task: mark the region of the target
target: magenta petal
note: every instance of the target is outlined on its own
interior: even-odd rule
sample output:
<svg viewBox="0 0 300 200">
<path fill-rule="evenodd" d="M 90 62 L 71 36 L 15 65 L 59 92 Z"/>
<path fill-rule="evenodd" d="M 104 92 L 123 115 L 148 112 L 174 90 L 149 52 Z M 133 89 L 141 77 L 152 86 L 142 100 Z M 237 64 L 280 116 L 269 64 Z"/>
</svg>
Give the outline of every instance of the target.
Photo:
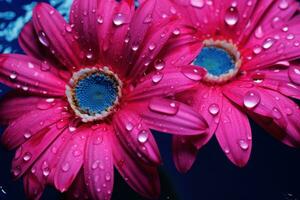
<svg viewBox="0 0 300 200">
<path fill-rule="evenodd" d="M 39 182 L 35 175 L 30 172 L 29 172 L 25 174 L 23 180 L 25 194 L 27 198 L 27 199 L 34 200 L 39 200 L 41 197 L 45 188 L 45 185 Z"/>
<path fill-rule="evenodd" d="M 173 160 L 178 171 L 182 173 L 186 173 L 192 166 L 195 161 L 198 150 L 189 140 L 192 140 L 193 137 L 202 137 L 200 136 L 191 136 L 187 137 L 181 136 L 173 136 L 172 150 L 173 152 Z"/>
<path fill-rule="evenodd" d="M 228 87 L 223 91 L 226 96 L 231 100 L 242 107 L 248 110 L 249 114 L 253 113 L 270 121 L 269 123 L 274 123 L 288 134 L 289 140 L 293 139 L 293 146 L 296 146 L 300 144 L 300 134 L 299 136 L 300 127 L 298 121 L 300 115 L 299 106 L 288 98 L 275 91 L 260 88 L 256 87 L 249 88 L 249 84 L 240 82 L 229 87 Z"/>
<path fill-rule="evenodd" d="M 182 135 L 194 135 L 204 133 L 207 131 L 208 126 L 204 118 L 190 107 L 184 104 L 177 101 L 173 100 L 158 98 L 153 98 L 147 102 L 141 103 L 133 103 L 130 107 L 138 112 L 140 112 L 142 117 L 150 128 L 167 133 Z"/>
<path fill-rule="evenodd" d="M 228 158 L 235 164 L 240 167 L 242 167 L 246 165 L 250 157 L 251 150 L 252 146 L 252 142 L 251 129 L 249 121 L 246 115 L 225 98 L 223 98 L 223 105 L 222 110 L 220 114 L 220 121 L 217 129 L 215 134 L 221 147 L 225 153 Z"/>
<path fill-rule="evenodd" d="M 57 168 L 54 175 L 54 184 L 56 188 L 62 192 L 65 192 L 71 185 L 75 179 L 79 171 L 83 164 L 83 160 L 84 150 L 86 143 L 86 138 L 88 133 L 89 135 L 89 129 L 88 129 L 84 127 L 79 127 L 81 128 L 76 129 L 72 136 L 69 140 L 67 144 L 65 146 L 63 151 L 61 152 L 60 157 L 58 161 Z"/>
<path fill-rule="evenodd" d="M 97 22 L 97 4 L 98 0 L 88 0 L 90 1 L 82 0 L 75 0 L 72 5 L 71 11 L 70 14 L 70 24 L 75 27 L 73 29 L 75 35 L 79 37 L 79 39 L 78 40 L 82 50 L 87 54 L 89 54 L 93 55 L 93 61 L 97 60 L 97 58 L 99 51 L 98 43 L 97 38 L 97 29 L 99 25 Z"/>
<path fill-rule="evenodd" d="M 155 165 L 159 165 L 161 162 L 161 160 L 158 148 L 154 138 L 148 126 L 144 123 L 142 118 L 137 114 L 129 110 L 122 110 L 115 114 L 113 121 L 114 127 L 116 132 L 118 133 L 117 136 L 124 149 L 131 153 L 132 157 L 136 157 L 136 159 L 147 164 Z"/>
<path fill-rule="evenodd" d="M 19 149 L 18 149 L 14 159 L 12 163 L 12 169 L 13 175 L 17 178 L 21 176 L 36 160 L 46 149 L 60 134 L 63 130 L 57 128 L 57 127 L 54 123 L 54 125 L 47 127 L 44 128 L 37 133 L 28 140 L 28 141 L 21 145 Z"/>
<path fill-rule="evenodd" d="M 160 191 L 160 185 L 158 172 L 156 168 L 148 165 L 146 165 L 141 162 L 137 161 L 135 157 L 133 157 L 124 149 L 123 149 L 122 145 L 116 137 L 115 134 L 111 134 L 111 139 L 113 147 L 114 164 L 117 169 L 122 176 L 132 189 L 139 193 L 141 195 L 150 199 L 155 199 L 159 197 Z"/>
<path fill-rule="evenodd" d="M 108 134 L 115 134 L 109 130 L 106 125 L 102 126 L 90 134 L 88 137 L 86 146 L 85 150 L 84 167 L 84 173 L 85 183 L 87 183 L 88 190 L 93 200 L 94 199 L 100 199 L 98 200 L 106 199 L 110 199 L 112 193 L 114 178 L 113 163 L 113 159 L 111 147 L 112 147 L 109 138 Z"/>
<path fill-rule="evenodd" d="M 65 81 L 61 79 L 55 74 L 50 71 L 42 71 L 43 63 L 40 61 L 28 56 L 15 54 L 0 54 L 0 79 L 2 83 L 6 84 L 11 87 L 22 90 L 26 92 L 31 92 L 37 94 L 48 95 L 63 96 L 65 92 Z"/>
<path fill-rule="evenodd" d="M 141 79 L 139 83 L 134 89 L 127 97 L 129 101 L 133 101 L 149 99 L 149 98 L 157 96 L 169 96 L 186 90 L 191 88 L 197 84 L 199 84 L 199 82 L 206 73 L 204 69 L 198 67 L 192 66 L 185 66 L 173 68 L 173 69 L 169 66 L 170 69 L 166 70 L 158 71 L 151 73 Z M 156 64 L 164 68 L 165 63 L 164 62 Z"/>
<path fill-rule="evenodd" d="M 40 41 L 45 47 L 50 48 L 52 52 L 59 60 L 59 61 L 71 71 L 72 71 L 80 66 L 80 50 L 79 46 L 74 38 L 74 35 L 69 30 L 69 26 L 62 16 L 54 8 L 49 5 L 45 3 L 38 3 L 33 12 L 33 23 L 36 31 L 38 35 Z"/>
<path fill-rule="evenodd" d="M 33 110 L 11 122 L 4 132 L 1 139 L 3 144 L 9 149 L 13 149 L 17 147 L 23 143 L 28 139 L 36 134 L 41 130 L 46 127 L 64 118 L 68 118 L 69 114 L 65 113 L 62 106 L 65 105 L 58 101 L 54 105 L 47 102 L 42 101 L 40 105 L 47 106 L 42 109 Z"/>
<path fill-rule="evenodd" d="M 88 199 L 90 195 L 89 195 L 86 184 L 85 183 L 83 168 L 82 168 L 78 174 L 72 185 L 69 190 L 68 189 L 66 196 L 67 194 L 67 199 L 72 200 L 76 199 L 80 200 L 84 199 Z"/>
</svg>

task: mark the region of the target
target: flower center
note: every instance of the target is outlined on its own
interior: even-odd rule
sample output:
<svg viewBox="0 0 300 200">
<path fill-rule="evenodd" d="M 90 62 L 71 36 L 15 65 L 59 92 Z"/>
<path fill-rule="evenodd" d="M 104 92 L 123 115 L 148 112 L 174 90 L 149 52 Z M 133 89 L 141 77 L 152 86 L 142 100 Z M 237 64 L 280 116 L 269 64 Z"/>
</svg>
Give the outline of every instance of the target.
<svg viewBox="0 0 300 200">
<path fill-rule="evenodd" d="M 113 112 L 118 104 L 121 96 L 122 83 L 118 76 L 111 71 L 110 71 L 108 67 L 103 67 L 102 69 L 94 67 L 95 68 L 86 68 L 74 73 L 69 83 L 66 87 L 66 95 L 71 106 L 77 116 L 81 117 L 83 122 L 88 122 L 97 120 L 101 120 L 105 118 Z"/>
<path fill-rule="evenodd" d="M 194 64 L 203 67 L 207 70 L 208 74 L 204 77 L 204 81 L 212 83 L 223 83 L 233 78 L 238 72 L 241 65 L 240 53 L 235 45 L 231 42 L 223 40 L 222 41 L 218 40 L 214 41 L 215 40 L 204 40 L 204 46 L 202 50 L 195 60 L 194 59 Z"/>
</svg>

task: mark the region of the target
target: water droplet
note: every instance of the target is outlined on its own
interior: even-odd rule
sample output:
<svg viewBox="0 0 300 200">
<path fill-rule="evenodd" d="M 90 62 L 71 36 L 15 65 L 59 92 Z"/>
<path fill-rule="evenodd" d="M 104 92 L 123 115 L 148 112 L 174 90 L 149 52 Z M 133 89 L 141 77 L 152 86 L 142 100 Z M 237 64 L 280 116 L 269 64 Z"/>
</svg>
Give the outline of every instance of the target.
<svg viewBox="0 0 300 200">
<path fill-rule="evenodd" d="M 194 7 L 199 8 L 203 8 L 204 6 L 204 0 L 190 0 L 190 4 Z"/>
<path fill-rule="evenodd" d="M 276 119 L 278 120 L 282 118 L 282 114 L 281 113 L 278 109 L 274 107 L 272 110 L 272 116 Z"/>
<path fill-rule="evenodd" d="M 196 68 L 187 67 L 183 69 L 182 72 L 186 77 L 194 81 L 199 81 L 201 80 L 203 75 L 201 74 L 200 70 L 199 70 L 195 67 Z"/>
<path fill-rule="evenodd" d="M 293 40 L 295 37 L 295 35 L 290 33 L 290 35 L 289 33 L 286 37 L 286 39 L 291 40 Z"/>
<path fill-rule="evenodd" d="M 148 139 L 148 133 L 149 135 L 148 131 L 144 130 L 141 130 L 138 134 L 138 141 L 141 143 L 145 143 Z"/>
<path fill-rule="evenodd" d="M 70 164 L 67 162 L 65 163 L 61 166 L 62 171 L 66 172 L 69 171 L 70 167 Z"/>
<path fill-rule="evenodd" d="M 98 16 L 97 19 L 97 23 L 102 24 L 104 21 L 102 16 Z"/>
<path fill-rule="evenodd" d="M 65 28 L 67 32 L 70 32 L 68 33 L 72 32 L 72 26 L 68 24 L 66 24 Z"/>
<path fill-rule="evenodd" d="M 154 64 L 154 66 L 156 70 L 160 70 L 164 69 L 165 65 L 165 62 L 164 61 L 159 59 L 160 60 L 156 60 Z"/>
<path fill-rule="evenodd" d="M 289 6 L 288 1 L 286 0 L 281 0 L 281 2 L 279 4 L 279 8 L 282 10 L 284 10 L 288 8 Z"/>
<path fill-rule="evenodd" d="M 173 32 L 174 35 L 176 36 L 180 35 L 181 32 L 179 28 L 175 28 Z"/>
<path fill-rule="evenodd" d="M 108 173 L 106 173 L 105 177 L 106 181 L 110 181 L 111 179 L 111 175 Z"/>
<path fill-rule="evenodd" d="M 151 43 L 148 48 L 149 48 L 150 51 L 153 51 L 156 47 L 157 46 L 153 43 Z"/>
<path fill-rule="evenodd" d="M 261 99 L 260 94 L 258 92 L 254 91 L 249 91 L 245 94 L 244 99 L 244 106 L 249 109 L 252 109 L 256 107 L 259 103 Z"/>
<path fill-rule="evenodd" d="M 86 58 L 90 60 L 94 58 L 92 57 L 94 57 L 92 52 L 88 52 L 86 55 Z"/>
<path fill-rule="evenodd" d="M 239 19 L 239 15 L 238 11 L 236 7 L 231 7 L 227 9 L 225 15 L 225 23 L 230 26 L 233 26 L 237 24 Z"/>
<path fill-rule="evenodd" d="M 163 78 L 163 73 L 159 72 L 156 72 L 152 77 L 152 82 L 155 84 L 159 83 Z"/>
<path fill-rule="evenodd" d="M 260 26 L 256 29 L 255 34 L 255 36 L 259 39 L 263 37 L 264 35 L 262 28 L 262 26 Z"/>
<path fill-rule="evenodd" d="M 93 170 L 97 169 L 100 161 L 98 160 L 97 160 L 93 162 L 91 167 Z"/>
<path fill-rule="evenodd" d="M 73 150 L 73 155 L 74 157 L 78 157 L 82 154 L 80 150 L 75 150 L 74 152 Z"/>
<path fill-rule="evenodd" d="M 139 48 L 139 44 L 138 43 L 134 43 L 133 42 L 132 47 L 131 49 L 136 52 Z"/>
<path fill-rule="evenodd" d="M 38 38 L 41 44 L 45 46 L 45 47 L 49 47 L 49 42 L 46 35 L 43 31 L 39 31 L 38 34 Z"/>
<path fill-rule="evenodd" d="M 211 104 L 208 109 L 210 113 L 210 114 L 215 115 L 217 115 L 218 114 L 220 110 L 219 105 L 214 103 L 215 104 Z"/>
<path fill-rule="evenodd" d="M 178 103 L 174 102 L 166 103 L 168 102 L 161 102 L 160 100 L 152 99 L 149 104 L 149 109 L 155 112 L 161 113 L 169 115 L 175 115 L 178 111 L 179 107 Z"/>
<path fill-rule="evenodd" d="M 148 15 L 147 15 L 143 22 L 143 23 L 147 24 L 152 22 L 152 15 L 150 14 Z"/>
<path fill-rule="evenodd" d="M 300 68 L 296 66 L 290 66 L 288 71 L 289 77 L 291 80 L 293 82 L 297 84 L 300 84 Z"/>
<path fill-rule="evenodd" d="M 76 131 L 76 127 L 69 126 L 69 131 L 72 132 Z"/>
<path fill-rule="evenodd" d="M 239 145 L 242 150 L 247 150 L 249 148 L 249 144 L 244 140 L 243 139 L 239 140 Z"/>
<path fill-rule="evenodd" d="M 120 25 L 124 24 L 125 20 L 125 18 L 123 14 L 121 13 L 119 13 L 115 15 L 113 19 L 113 23 L 117 26 L 122 26 Z"/>
<path fill-rule="evenodd" d="M 17 78 L 17 74 L 14 72 L 12 73 L 11 73 L 9 77 L 11 78 L 9 79 L 15 80 Z"/>
<path fill-rule="evenodd" d="M 103 141 L 103 136 L 102 135 L 98 135 L 94 141 L 93 142 L 94 145 L 98 145 L 102 143 Z"/>
<path fill-rule="evenodd" d="M 263 46 L 264 49 L 268 49 L 272 47 L 274 43 L 274 39 L 270 38 L 267 38 L 264 42 L 262 46 Z"/>
<path fill-rule="evenodd" d="M 127 122 L 129 123 L 126 123 L 126 130 L 128 131 L 132 131 L 133 129 L 133 124 L 131 122 Z"/>
<path fill-rule="evenodd" d="M 24 138 L 27 139 L 28 139 L 32 136 L 30 132 L 26 132 L 25 134 L 24 132 Z"/>
<path fill-rule="evenodd" d="M 27 162 L 31 159 L 32 155 L 32 154 L 28 152 L 27 151 L 23 157 L 23 159 L 26 163 Z"/>
</svg>

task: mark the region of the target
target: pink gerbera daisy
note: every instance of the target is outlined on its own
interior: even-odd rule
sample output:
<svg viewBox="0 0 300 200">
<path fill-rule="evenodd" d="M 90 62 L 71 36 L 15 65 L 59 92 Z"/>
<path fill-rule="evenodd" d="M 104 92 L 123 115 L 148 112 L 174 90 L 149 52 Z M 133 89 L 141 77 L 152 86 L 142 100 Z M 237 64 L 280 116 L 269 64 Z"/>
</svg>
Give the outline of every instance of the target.
<svg viewBox="0 0 300 200">
<path fill-rule="evenodd" d="M 209 132 L 205 135 L 185 137 L 177 136 L 173 137 L 173 148 L 175 164 L 180 171 L 185 172 L 193 165 L 197 151 L 207 143 L 214 134 L 227 157 L 236 165 L 243 166 L 248 162 L 250 156 L 252 144 L 252 137 L 248 116 L 260 125 L 276 138 L 288 145 L 294 147 L 300 147 L 300 111 L 298 106 L 292 99 L 300 99 L 300 66 L 295 60 L 300 58 L 300 33 L 299 3 L 294 0 L 268 0 L 264 1 L 248 0 L 162 0 L 157 10 L 155 18 L 159 19 L 163 16 L 171 16 L 173 12 L 182 19 L 182 26 L 177 32 L 177 36 L 166 46 L 165 55 L 160 58 L 172 61 L 169 66 L 190 64 L 194 66 L 201 66 L 208 71 L 202 82 L 193 89 L 178 97 L 193 106 L 199 113 L 203 114 L 210 126 Z M 183 56 L 178 56 L 172 60 L 169 59 L 173 51 L 181 52 Z"/>
<path fill-rule="evenodd" d="M 27 55 L 5 54 L 0 55 L 0 81 L 16 90 L 8 94 L 0 104 L 1 123 L 8 125 L 2 137 L 3 144 L 9 149 L 17 149 L 12 165 L 12 172 L 15 178 L 24 177 L 25 190 L 29 199 L 39 199 L 46 185 L 50 184 L 62 192 L 68 191 L 72 198 L 110 199 L 113 187 L 113 165 L 133 189 L 145 197 L 154 198 L 159 195 L 159 181 L 157 167 L 161 161 L 157 146 L 149 128 L 156 123 L 167 132 L 182 134 L 196 134 L 206 129 L 207 125 L 203 118 L 187 106 L 170 98 L 175 94 L 191 87 L 199 81 L 205 73 L 199 68 L 196 73 L 193 66 L 187 69 L 175 68 L 165 71 L 159 71 L 168 65 L 158 60 L 157 55 L 173 33 L 177 17 L 153 21 L 152 17 L 155 1 L 144 2 L 136 11 L 133 0 L 116 1 L 112 0 L 75 0 L 70 11 L 70 23 L 66 22 L 60 14 L 48 4 L 40 3 L 34 8 L 32 20 L 23 29 L 19 38 L 20 45 Z M 148 69 L 154 63 L 157 68 Z"/>
</svg>

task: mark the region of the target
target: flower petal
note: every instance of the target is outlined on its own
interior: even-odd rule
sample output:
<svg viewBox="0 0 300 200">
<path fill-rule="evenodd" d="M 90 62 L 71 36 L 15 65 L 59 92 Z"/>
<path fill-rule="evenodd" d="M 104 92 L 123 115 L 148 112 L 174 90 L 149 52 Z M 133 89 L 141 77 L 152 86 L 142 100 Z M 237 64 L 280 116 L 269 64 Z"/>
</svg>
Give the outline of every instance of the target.
<svg viewBox="0 0 300 200">
<path fill-rule="evenodd" d="M 252 142 L 251 129 L 249 121 L 246 115 L 240 110 L 232 104 L 229 100 L 224 97 L 223 100 L 223 105 L 222 110 L 220 114 L 220 121 L 217 129 L 215 134 L 221 147 L 225 153 L 228 158 L 235 164 L 240 167 L 242 167 L 246 165 L 250 157 L 251 150 L 252 146 Z"/>
<path fill-rule="evenodd" d="M 68 118 L 69 114 L 64 112 L 63 108 L 64 104 L 59 101 L 51 103 L 46 102 L 42 100 L 42 102 L 38 103 L 38 109 L 29 112 L 25 115 L 23 115 L 15 120 L 11 123 L 9 125 L 4 132 L 2 136 L 2 143 L 9 149 L 13 149 L 17 147 L 23 143 L 28 139 L 38 133 L 39 131 L 48 126 L 59 121 L 59 120 Z"/>
<path fill-rule="evenodd" d="M 194 135 L 204 133 L 207 131 L 208 126 L 206 122 L 201 115 L 196 112 L 190 107 L 182 103 L 173 100 L 158 98 L 153 98 L 148 101 L 136 103 L 129 105 L 131 109 L 135 110 L 145 121 L 148 126 L 152 129 L 167 133 L 182 135 Z"/>
<path fill-rule="evenodd" d="M 219 115 L 222 108 L 222 99 L 220 95 L 221 91 L 217 88 L 203 85 L 199 83 L 197 89 L 188 91 L 181 94 L 176 97 L 181 101 L 189 104 L 205 118 L 209 125 L 208 131 L 204 134 L 192 136 L 173 136 L 173 159 L 175 163 L 177 169 L 182 173 L 186 173 L 192 166 L 196 158 L 197 151 L 205 145 L 211 138 L 215 132 L 219 122 Z"/>
<path fill-rule="evenodd" d="M 194 86 L 199 83 L 199 82 L 206 73 L 204 69 L 198 67 L 192 66 L 173 67 L 173 69 L 170 65 L 168 70 L 157 71 L 149 74 L 141 79 L 137 86 L 134 89 L 127 97 L 129 101 L 136 101 L 158 96 L 162 97 L 163 96 L 169 96 L 186 90 Z M 164 67 L 165 63 L 163 62 L 156 64 L 160 67 Z"/>
<path fill-rule="evenodd" d="M 137 192 L 141 195 L 147 198 L 154 199 L 159 197 L 160 191 L 160 185 L 158 173 L 156 167 L 146 165 L 141 162 L 139 162 L 128 153 L 123 147 L 123 146 L 116 137 L 115 134 L 111 134 L 111 139 L 113 147 L 113 153 L 115 166 L 119 172 L 123 177 L 132 189 Z"/>
<path fill-rule="evenodd" d="M 57 128 L 56 124 L 55 124 L 48 127 L 46 127 L 41 130 L 35 134 L 30 139 L 20 146 L 15 155 L 15 157 L 12 163 L 12 171 L 15 178 L 18 178 L 23 175 L 23 173 L 27 171 L 29 168 L 39 157 L 48 147 L 63 131 L 63 129 L 61 129 Z"/>
<path fill-rule="evenodd" d="M 113 121 L 115 131 L 118 133 L 117 136 L 124 148 L 130 153 L 131 153 L 132 157 L 136 157 L 136 159 L 151 165 L 159 165 L 161 162 L 161 160 L 158 148 L 154 138 L 149 128 L 145 124 L 139 115 L 129 110 L 122 110 L 115 114 Z"/>
<path fill-rule="evenodd" d="M 112 193 L 114 176 L 113 165 L 113 159 L 111 147 L 111 144 L 109 140 L 109 134 L 114 134 L 113 132 L 109 131 L 106 125 L 99 126 L 102 126 L 90 134 L 88 137 L 86 146 L 85 150 L 84 167 L 84 173 L 85 183 L 87 183 L 88 190 L 93 200 L 94 199 L 100 199 L 98 200 L 106 199 L 110 199 Z"/>
<path fill-rule="evenodd" d="M 75 70 L 76 68 L 80 67 L 80 61 L 79 57 L 80 53 L 80 49 L 79 46 L 74 38 L 74 35 L 69 31 L 69 26 L 61 15 L 53 7 L 48 4 L 44 3 L 38 3 L 33 12 L 33 23 L 38 36 L 41 43 L 48 48 L 52 49 L 51 50 L 64 66 L 65 66 L 71 71 Z"/>
<path fill-rule="evenodd" d="M 80 199 L 78 200 L 84 199 L 88 199 L 89 197 L 89 193 L 87 189 L 87 187 L 85 183 L 84 176 L 83 167 L 78 174 L 72 185 L 69 190 L 68 190 L 66 195 L 67 197 L 67 199 Z"/>
<path fill-rule="evenodd" d="M 270 90 L 257 87 L 249 87 L 249 83 L 237 82 L 236 84 L 232 84 L 224 89 L 223 93 L 232 101 L 240 106 L 245 108 L 250 114 L 253 113 L 262 117 L 271 122 L 268 123 L 275 123 L 279 127 L 285 131 L 289 138 L 293 139 L 293 146 L 298 146 L 300 143 L 300 136 L 299 132 L 300 128 L 298 121 L 300 114 L 299 106 L 288 98 L 275 91 Z"/>
<path fill-rule="evenodd" d="M 45 188 L 45 185 L 40 183 L 36 176 L 31 173 L 32 172 L 27 172 L 24 176 L 23 181 L 25 194 L 27 198 L 28 199 L 35 200 L 39 200 L 41 197 Z"/>
<path fill-rule="evenodd" d="M 65 192 L 72 184 L 81 168 L 83 164 L 83 160 L 84 150 L 86 143 L 86 138 L 88 133 L 89 135 L 89 129 L 85 127 L 78 127 L 80 128 L 76 129 L 72 136 L 64 148 L 65 149 L 61 152 L 60 157 L 58 161 L 57 168 L 54 175 L 54 184 L 57 189 L 62 192 Z"/>
<path fill-rule="evenodd" d="M 75 0 L 72 5 L 70 15 L 70 23 L 73 27 L 73 31 L 75 32 L 75 35 L 79 37 L 78 40 L 82 50 L 88 55 L 88 54 L 93 55 L 92 60 L 92 61 L 96 61 L 99 51 L 97 36 L 98 23 L 97 22 L 97 12 L 96 14 L 98 0 L 88 0 L 90 1 L 82 0 Z"/>
<path fill-rule="evenodd" d="M 0 54 L 0 81 L 10 87 L 14 88 L 21 89 L 26 92 L 31 92 L 36 94 L 49 95 L 59 96 L 63 96 L 65 92 L 65 82 L 56 75 L 50 71 L 43 71 L 43 63 L 33 58 L 27 56 L 14 54 Z"/>
</svg>

